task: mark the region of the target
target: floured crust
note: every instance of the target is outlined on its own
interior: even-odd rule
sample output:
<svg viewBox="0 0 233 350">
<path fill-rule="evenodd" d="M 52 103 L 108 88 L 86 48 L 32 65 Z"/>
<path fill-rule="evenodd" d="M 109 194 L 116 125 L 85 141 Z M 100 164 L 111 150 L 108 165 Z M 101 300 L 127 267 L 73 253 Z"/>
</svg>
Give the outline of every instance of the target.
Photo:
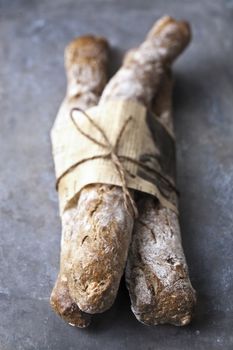
<svg viewBox="0 0 233 350">
<path fill-rule="evenodd" d="M 114 186 L 98 185 L 92 185 L 83 189 L 76 208 L 72 210 L 75 211 L 75 223 L 71 228 L 71 243 L 70 258 L 71 265 L 66 268 L 69 270 L 68 280 L 70 293 L 81 309 L 89 313 L 94 313 L 104 311 L 106 307 L 110 307 L 115 299 L 119 285 L 119 281 L 124 269 L 131 237 L 128 233 L 132 231 L 132 217 L 125 210 L 123 198 L 120 188 Z"/>
<path fill-rule="evenodd" d="M 139 194 L 137 204 L 139 211 L 139 217 L 135 224 L 132 241 L 127 264 L 126 273 L 126 280 L 131 299 L 132 309 L 137 319 L 142 322 L 148 325 L 153 325 L 167 323 L 179 326 L 187 325 L 191 319 L 196 301 L 196 295 L 189 278 L 187 265 L 182 246 L 178 215 L 171 210 L 161 206 L 158 201 L 147 195 Z M 164 77 L 157 96 L 155 97 L 152 109 L 156 114 L 161 122 L 172 135 L 173 133 L 173 122 L 171 113 L 172 105 L 172 79 L 171 75 L 168 71 Z"/>
<path fill-rule="evenodd" d="M 107 77 L 108 43 L 104 38 L 91 36 L 84 36 L 73 40 L 67 47 L 65 53 L 65 63 L 67 74 L 67 94 L 64 101 L 71 108 L 75 106 L 85 109 L 97 104 L 101 93 L 106 83 Z M 73 215 L 73 210 L 67 210 L 62 218 L 62 232 L 61 249 L 60 272 L 52 292 L 50 299 L 50 303 L 55 312 L 59 314 L 65 321 L 72 325 L 83 328 L 88 326 L 91 320 L 91 315 L 82 312 L 72 298 L 70 294 L 67 282 L 67 274 L 69 274 L 69 269 L 67 269 L 71 241 L 70 238 L 70 227 L 75 226 L 75 215 Z"/>
<path fill-rule="evenodd" d="M 139 218 L 135 225 L 133 238 L 128 260 L 126 274 L 127 284 L 130 292 L 132 307 L 134 313 L 138 320 L 148 325 L 153 325 L 165 323 L 169 323 L 180 326 L 188 324 L 192 317 L 194 305 L 196 300 L 195 293 L 189 279 L 188 270 L 181 243 L 180 231 L 177 214 L 166 208 L 162 208 L 156 203 L 154 199 L 145 197 L 137 202 L 140 211 Z"/>
<path fill-rule="evenodd" d="M 103 92 L 100 101 L 101 104 L 110 99 L 128 99 L 140 102 L 147 107 L 151 107 L 151 103 L 161 81 L 161 79 L 168 64 L 170 64 L 184 49 L 190 41 L 190 30 L 187 22 L 177 21 L 170 17 L 165 16 L 154 24 L 154 25 L 148 34 L 145 41 L 136 49 L 130 50 L 125 57 L 123 65 L 107 85 Z"/>
<path fill-rule="evenodd" d="M 107 81 L 107 67 L 109 48 L 107 41 L 103 38 L 89 35 L 75 39 L 68 45 L 65 51 L 65 65 L 67 76 L 67 94 L 66 99 L 69 104 L 73 102 L 81 108 L 86 109 L 97 104 L 98 104 L 99 98 Z"/>
</svg>

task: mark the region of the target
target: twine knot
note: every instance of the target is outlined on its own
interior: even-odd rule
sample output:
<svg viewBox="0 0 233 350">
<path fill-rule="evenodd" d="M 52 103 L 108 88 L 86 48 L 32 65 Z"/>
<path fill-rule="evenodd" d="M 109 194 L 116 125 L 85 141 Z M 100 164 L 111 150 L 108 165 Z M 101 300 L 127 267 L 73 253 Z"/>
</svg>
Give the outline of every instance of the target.
<svg viewBox="0 0 233 350">
<path fill-rule="evenodd" d="M 164 176 L 161 172 L 151 167 L 139 160 L 134 159 L 123 155 L 118 155 L 118 150 L 120 142 L 128 124 L 133 120 L 132 116 L 128 117 L 123 124 L 117 136 L 115 144 L 113 146 L 111 143 L 103 128 L 98 125 L 83 109 L 77 107 L 70 110 L 70 117 L 74 125 L 78 132 L 91 141 L 95 144 L 106 150 L 108 152 L 98 155 L 94 155 L 90 157 L 81 160 L 77 162 L 72 165 L 65 171 L 59 176 L 56 182 L 56 189 L 58 189 L 58 186 L 61 179 L 63 177 L 79 165 L 88 161 L 99 159 L 107 159 L 111 160 L 120 178 L 124 201 L 124 205 L 126 209 L 134 218 L 138 218 L 138 212 L 133 196 L 130 192 L 127 185 L 127 178 L 126 174 L 130 172 L 124 167 L 123 162 L 126 161 L 130 162 L 139 166 L 149 173 L 153 173 L 155 177 L 159 179 L 161 183 L 165 183 L 171 190 L 176 192 L 178 196 L 179 195 L 178 191 L 168 178 Z M 94 127 L 101 135 L 104 141 L 100 141 L 91 135 L 82 130 L 75 119 L 73 115 L 74 111 L 81 112 Z"/>
<path fill-rule="evenodd" d="M 105 132 L 85 111 L 80 108 L 76 107 L 71 110 L 70 115 L 72 121 L 77 130 L 84 136 L 94 143 L 102 147 L 103 148 L 108 150 L 108 152 L 104 154 L 90 157 L 82 160 L 78 163 L 80 164 L 89 160 L 98 159 L 110 159 L 115 167 L 115 168 L 119 175 L 121 182 L 122 192 L 123 190 L 124 205 L 127 211 L 135 218 L 138 216 L 138 211 L 134 200 L 132 195 L 129 191 L 127 185 L 126 172 L 128 171 L 123 167 L 122 161 L 118 155 L 118 150 L 120 142 L 128 124 L 132 120 L 132 116 L 126 119 L 121 129 L 120 130 L 114 145 L 112 145 L 108 137 Z M 81 129 L 74 118 L 73 113 L 76 111 L 81 112 L 88 120 L 94 127 L 95 129 L 99 131 L 103 138 L 105 142 L 101 142 Z"/>
</svg>

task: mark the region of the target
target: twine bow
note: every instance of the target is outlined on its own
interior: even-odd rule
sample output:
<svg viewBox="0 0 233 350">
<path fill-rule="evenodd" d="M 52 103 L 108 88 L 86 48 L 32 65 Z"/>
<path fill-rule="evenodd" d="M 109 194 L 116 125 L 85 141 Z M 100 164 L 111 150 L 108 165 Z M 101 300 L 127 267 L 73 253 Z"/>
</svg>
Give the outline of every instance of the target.
<svg viewBox="0 0 233 350">
<path fill-rule="evenodd" d="M 73 108 L 70 113 L 70 117 L 74 125 L 79 132 L 84 136 L 94 143 L 100 146 L 108 151 L 107 153 L 100 155 L 96 155 L 82 160 L 77 164 L 74 165 L 76 166 L 87 161 L 97 159 L 110 159 L 115 167 L 115 168 L 119 175 L 121 181 L 124 201 L 125 209 L 132 214 L 135 219 L 138 215 L 138 211 L 134 200 L 128 189 L 127 184 L 126 175 L 126 171 L 118 155 L 118 150 L 121 139 L 125 131 L 127 126 L 132 119 L 132 116 L 126 119 L 117 137 L 116 141 L 114 145 L 112 145 L 104 130 L 83 110 L 80 108 Z M 104 142 L 101 142 L 89 134 L 82 130 L 75 120 L 73 114 L 76 110 L 82 113 L 95 128 L 100 133 L 104 140 Z"/>
<path fill-rule="evenodd" d="M 95 155 L 81 160 L 77 162 L 72 165 L 57 179 L 56 184 L 56 189 L 58 189 L 58 185 L 62 177 L 79 165 L 88 161 L 98 159 L 110 159 L 115 167 L 115 168 L 118 173 L 121 180 L 121 184 L 123 195 L 125 208 L 134 218 L 138 218 L 138 211 L 134 200 L 128 189 L 127 185 L 126 174 L 130 172 L 123 166 L 122 162 L 126 160 L 138 165 L 145 169 L 147 171 L 154 173 L 160 180 L 164 182 L 174 191 L 179 194 L 175 186 L 164 176 L 158 171 L 143 163 L 142 162 L 126 156 L 122 156 L 118 155 L 118 150 L 121 139 L 125 131 L 128 124 L 133 119 L 131 115 L 126 119 L 120 130 L 114 145 L 112 145 L 104 130 L 82 109 L 77 107 L 70 110 L 70 117 L 74 125 L 78 132 L 91 141 L 102 148 L 107 150 L 107 153 L 99 155 Z M 98 140 L 92 136 L 81 129 L 74 118 L 73 113 L 76 111 L 81 112 L 94 127 L 97 131 L 98 130 L 104 140 L 104 143 Z"/>
</svg>

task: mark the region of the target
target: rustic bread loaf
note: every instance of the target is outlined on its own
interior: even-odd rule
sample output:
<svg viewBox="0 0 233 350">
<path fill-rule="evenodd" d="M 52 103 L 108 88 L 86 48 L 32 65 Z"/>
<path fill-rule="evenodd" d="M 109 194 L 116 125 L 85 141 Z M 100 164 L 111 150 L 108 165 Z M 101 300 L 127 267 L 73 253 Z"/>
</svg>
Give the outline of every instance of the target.
<svg viewBox="0 0 233 350">
<path fill-rule="evenodd" d="M 82 311 L 89 313 L 96 313 L 106 311 L 114 302 L 125 265 L 134 221 L 132 215 L 125 209 L 121 187 L 105 185 L 92 185 L 86 187 L 81 191 L 79 199 L 72 209 L 74 219 L 70 227 L 69 256 L 70 263 L 67 275 L 67 280 L 70 294 L 72 298 Z M 144 43 L 127 55 L 122 67 L 110 81 L 104 90 L 100 102 L 101 103 L 118 98 L 138 101 L 149 108 L 162 76 L 168 64 L 170 64 L 185 47 L 189 41 L 190 35 L 189 28 L 186 23 L 177 21 L 169 17 L 164 17 L 156 23 L 148 35 Z"/>
<path fill-rule="evenodd" d="M 74 106 L 86 109 L 97 104 L 101 93 L 106 83 L 107 77 L 108 52 L 109 50 L 107 41 L 101 37 L 87 36 L 83 36 L 72 41 L 65 50 L 65 62 L 67 77 L 67 93 L 64 102 L 71 110 Z M 86 327 L 90 322 L 91 316 L 81 311 L 70 295 L 67 280 L 67 276 L 70 272 L 69 267 L 71 263 L 69 257 L 70 245 L 72 244 L 71 237 L 71 233 L 76 221 L 75 209 L 70 209 L 65 211 L 62 217 L 62 233 L 61 248 L 60 271 L 55 285 L 52 292 L 50 300 L 51 305 L 55 312 L 59 314 L 64 320 L 73 325 L 80 327 Z"/>
<path fill-rule="evenodd" d="M 164 207 L 155 199 L 148 195 L 144 195 L 140 193 L 136 201 L 139 212 L 139 216 L 135 223 L 133 235 L 126 270 L 126 281 L 130 294 L 132 309 L 137 319 L 142 322 L 148 325 L 153 325 L 165 323 L 169 323 L 178 326 L 183 326 L 190 322 L 196 300 L 195 292 L 191 284 L 188 273 L 188 269 L 182 246 L 178 215 L 170 209 Z M 168 70 L 162 80 L 158 93 L 155 97 L 153 104 L 152 109 L 160 121 L 171 135 L 174 135 L 172 113 L 172 78 L 171 74 Z"/>
</svg>

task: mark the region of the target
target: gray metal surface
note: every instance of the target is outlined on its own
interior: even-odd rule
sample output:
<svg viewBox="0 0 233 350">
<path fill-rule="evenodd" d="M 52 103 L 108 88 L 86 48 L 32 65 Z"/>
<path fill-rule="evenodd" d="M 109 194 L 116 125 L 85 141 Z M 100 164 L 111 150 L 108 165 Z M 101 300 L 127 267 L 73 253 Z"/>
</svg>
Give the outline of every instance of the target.
<svg viewBox="0 0 233 350">
<path fill-rule="evenodd" d="M 232 244 L 233 222 L 233 67 L 233 1 L 201 0 L 196 1 L 130 0 L 126 1 L 88 0 L 60 0 L 46 1 L 0 0 L 0 174 L 0 350 L 52 349 L 57 350 L 86 349 L 129 349 L 142 350 L 156 349 L 163 350 L 222 349 L 233 349 L 233 261 Z M 73 37 L 86 33 L 98 33 L 108 37 L 113 47 L 111 69 L 112 73 L 118 68 L 124 51 L 140 43 L 153 22 L 164 13 L 190 20 L 193 30 L 193 40 L 191 45 L 175 66 L 176 83 L 174 96 L 177 143 L 177 158 L 178 183 L 181 194 L 180 204 L 183 241 L 193 284 L 198 292 L 198 304 L 195 319 L 190 326 L 183 328 L 168 326 L 146 327 L 137 322 L 130 310 L 128 295 L 123 284 L 113 309 L 96 317 L 88 330 L 79 330 L 68 326 L 51 311 L 48 302 L 50 293 L 57 274 L 59 261 L 60 226 L 49 135 L 49 131 L 65 91 L 65 76 L 63 66 L 63 51 L 65 46 Z"/>
</svg>

